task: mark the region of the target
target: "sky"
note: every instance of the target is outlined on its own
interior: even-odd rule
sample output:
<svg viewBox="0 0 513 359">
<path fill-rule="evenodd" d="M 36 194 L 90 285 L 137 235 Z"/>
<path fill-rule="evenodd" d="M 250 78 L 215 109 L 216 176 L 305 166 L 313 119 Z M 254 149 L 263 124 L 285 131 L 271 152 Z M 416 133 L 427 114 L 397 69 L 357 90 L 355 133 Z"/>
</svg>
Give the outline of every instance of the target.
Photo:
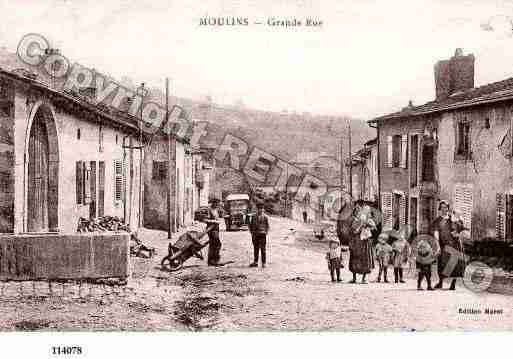
<svg viewBox="0 0 513 359">
<path fill-rule="evenodd" d="M 117 77 L 130 76 L 136 83 L 141 82 L 163 88 L 165 76 L 171 78 L 171 91 L 175 96 L 200 99 L 210 95 L 217 104 L 233 104 L 241 100 L 246 106 L 262 110 L 308 112 L 316 114 L 346 115 L 365 120 L 401 109 L 411 100 L 416 106 L 435 98 L 433 68 L 436 61 L 449 58 L 458 47 L 476 56 L 476 86 L 513 76 L 513 1 L 465 0 L 397 1 L 289 0 L 135 1 L 108 0 L 100 1 L 42 0 L 38 1 L 0 0 L 0 45 L 14 52 L 18 42 L 27 33 L 41 33 L 69 59 Z M 199 25 L 200 18 L 207 17 L 248 17 L 250 26 L 205 27 Z M 294 28 L 272 27 L 265 24 L 269 18 L 304 20 L 308 18 L 323 20 L 322 28 L 314 28 L 303 26 Z"/>
</svg>

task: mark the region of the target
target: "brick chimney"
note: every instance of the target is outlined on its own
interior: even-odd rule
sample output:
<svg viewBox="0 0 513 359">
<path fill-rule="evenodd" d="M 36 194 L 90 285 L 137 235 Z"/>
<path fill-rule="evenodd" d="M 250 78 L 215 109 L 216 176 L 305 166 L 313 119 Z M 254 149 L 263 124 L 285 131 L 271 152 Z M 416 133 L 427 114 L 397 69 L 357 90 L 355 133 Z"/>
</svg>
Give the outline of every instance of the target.
<svg viewBox="0 0 513 359">
<path fill-rule="evenodd" d="M 457 48 L 454 56 L 448 60 L 439 61 L 435 64 L 434 71 L 435 77 L 436 99 L 439 100 L 446 98 L 456 92 L 474 88 L 474 68 L 475 58 L 473 54 L 463 55 L 462 49 Z"/>
</svg>

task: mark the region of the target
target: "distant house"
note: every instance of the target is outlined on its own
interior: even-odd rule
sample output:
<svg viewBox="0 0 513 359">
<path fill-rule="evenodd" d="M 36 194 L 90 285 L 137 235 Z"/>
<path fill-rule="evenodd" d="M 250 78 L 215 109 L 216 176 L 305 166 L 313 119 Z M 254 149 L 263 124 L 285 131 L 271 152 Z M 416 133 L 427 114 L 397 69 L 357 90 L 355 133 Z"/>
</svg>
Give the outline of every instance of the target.
<svg viewBox="0 0 513 359">
<path fill-rule="evenodd" d="M 352 191 L 351 195 L 354 200 L 362 200 L 370 202 L 377 202 L 378 198 L 378 164 L 377 160 L 378 156 L 377 151 L 377 139 L 372 139 L 364 144 L 364 148 L 357 151 L 352 157 L 351 167 L 352 177 Z M 345 168 L 344 181 L 347 187 L 349 187 L 349 176 L 350 170 L 349 161 L 346 161 Z"/>
<path fill-rule="evenodd" d="M 79 217 L 92 218 L 107 215 L 119 217 L 130 223 L 131 230 L 137 229 L 140 222 L 139 196 L 140 192 L 139 174 L 140 151 L 128 148 L 128 144 L 140 147 L 137 120 L 120 111 L 112 111 L 94 104 L 94 91 L 85 96 L 74 93 L 59 92 L 38 81 L 37 76 L 26 72 L 15 73 L 0 69 L 0 181 L 2 189 L 0 193 L 0 233 L 75 233 Z M 131 190 L 126 189 L 129 182 Z"/>
<path fill-rule="evenodd" d="M 455 55 L 448 60 L 440 61 L 434 66 L 436 94 L 435 100 L 419 106 L 408 105 L 400 111 L 373 119 L 369 123 L 378 129 L 380 198 L 385 227 L 398 227 L 403 224 L 410 224 L 420 232 L 429 232 L 431 223 L 436 216 L 439 200 L 448 200 L 461 217 L 474 238 L 493 237 L 508 240 L 513 239 L 513 144 L 512 137 L 513 115 L 513 78 L 479 87 L 474 87 L 474 55 L 466 55 L 457 48 Z"/>
</svg>

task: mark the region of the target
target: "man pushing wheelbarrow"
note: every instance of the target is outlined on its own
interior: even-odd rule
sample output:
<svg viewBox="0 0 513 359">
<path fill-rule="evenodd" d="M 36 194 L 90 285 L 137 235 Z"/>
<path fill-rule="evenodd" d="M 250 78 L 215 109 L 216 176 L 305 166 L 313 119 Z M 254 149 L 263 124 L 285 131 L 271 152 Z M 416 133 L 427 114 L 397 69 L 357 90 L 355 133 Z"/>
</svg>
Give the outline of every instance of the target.
<svg viewBox="0 0 513 359">
<path fill-rule="evenodd" d="M 209 244 L 210 240 L 202 241 L 202 238 L 212 230 L 214 229 L 214 225 L 207 226 L 205 232 L 189 231 L 181 235 L 174 244 L 169 243 L 168 251 L 168 255 L 163 258 L 161 262 L 162 268 L 172 271 L 176 271 L 182 269 L 184 262 L 194 256 L 200 259 L 204 259 L 200 251 Z"/>
<path fill-rule="evenodd" d="M 207 262 L 209 266 L 220 266 L 220 252 L 222 245 L 219 234 L 221 220 L 223 220 L 223 216 L 219 207 L 219 200 L 216 198 L 211 199 L 211 200 L 211 206 L 209 210 L 208 214 L 204 220 L 208 227 L 212 229 L 208 231 L 209 241 L 209 245 Z"/>
<path fill-rule="evenodd" d="M 161 262 L 162 267 L 174 271 L 181 269 L 184 262 L 193 256 L 202 259 L 201 250 L 208 245 L 209 246 L 207 262 L 209 266 L 222 266 L 231 262 L 220 263 L 220 256 L 221 242 L 219 236 L 219 225 L 222 219 L 222 215 L 218 206 L 219 200 L 213 198 L 209 212 L 204 221 L 207 225 L 205 232 L 189 231 L 180 236 L 178 240 L 173 244 L 169 244 L 168 254 Z M 206 242 L 201 240 L 207 233 L 209 238 Z"/>
</svg>

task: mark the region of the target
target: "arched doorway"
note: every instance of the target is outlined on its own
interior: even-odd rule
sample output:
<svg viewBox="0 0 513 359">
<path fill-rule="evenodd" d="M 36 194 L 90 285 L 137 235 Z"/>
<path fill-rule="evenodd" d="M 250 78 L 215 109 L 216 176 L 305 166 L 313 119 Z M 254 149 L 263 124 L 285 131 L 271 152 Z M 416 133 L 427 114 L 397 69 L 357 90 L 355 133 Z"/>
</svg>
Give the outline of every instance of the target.
<svg viewBox="0 0 513 359">
<path fill-rule="evenodd" d="M 39 105 L 37 109 L 32 121 L 27 147 L 27 232 L 38 232 L 57 231 L 58 224 L 58 154 L 56 129 L 52 112 L 46 105 Z"/>
</svg>

